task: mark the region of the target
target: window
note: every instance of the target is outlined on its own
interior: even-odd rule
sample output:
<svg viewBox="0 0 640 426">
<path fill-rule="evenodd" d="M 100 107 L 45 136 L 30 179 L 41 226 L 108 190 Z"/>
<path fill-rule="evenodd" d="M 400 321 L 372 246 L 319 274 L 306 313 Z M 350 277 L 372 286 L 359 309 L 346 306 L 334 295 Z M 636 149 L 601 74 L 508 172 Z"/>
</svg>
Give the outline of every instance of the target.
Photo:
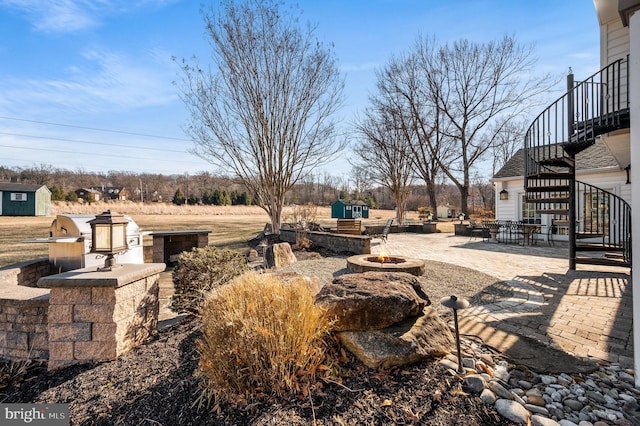
<svg viewBox="0 0 640 426">
<path fill-rule="evenodd" d="M 535 203 L 526 202 L 526 198 L 523 194 L 522 199 L 522 206 L 521 219 L 523 223 L 534 224 L 541 224 L 541 215 L 537 212 Z"/>
<path fill-rule="evenodd" d="M 12 200 L 10 201 L 27 201 L 27 193 L 11 193 L 10 199 Z"/>
<path fill-rule="evenodd" d="M 584 231 L 598 234 L 609 235 L 609 198 L 607 194 L 597 191 L 599 192 L 584 192 Z"/>
</svg>

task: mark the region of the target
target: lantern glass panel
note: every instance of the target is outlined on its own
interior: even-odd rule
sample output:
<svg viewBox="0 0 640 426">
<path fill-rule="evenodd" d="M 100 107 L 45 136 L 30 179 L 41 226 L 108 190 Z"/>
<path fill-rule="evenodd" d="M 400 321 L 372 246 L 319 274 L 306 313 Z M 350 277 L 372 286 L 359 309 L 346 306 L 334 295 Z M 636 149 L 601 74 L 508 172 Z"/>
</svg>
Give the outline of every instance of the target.
<svg viewBox="0 0 640 426">
<path fill-rule="evenodd" d="M 118 251 L 126 248 L 126 228 L 125 224 L 114 224 L 113 226 L 112 243 L 112 247 L 114 251 Z"/>
<path fill-rule="evenodd" d="M 95 251 L 104 252 L 110 252 L 112 247 L 111 242 L 111 228 L 109 224 L 95 224 L 95 233 L 93 245 Z"/>
</svg>

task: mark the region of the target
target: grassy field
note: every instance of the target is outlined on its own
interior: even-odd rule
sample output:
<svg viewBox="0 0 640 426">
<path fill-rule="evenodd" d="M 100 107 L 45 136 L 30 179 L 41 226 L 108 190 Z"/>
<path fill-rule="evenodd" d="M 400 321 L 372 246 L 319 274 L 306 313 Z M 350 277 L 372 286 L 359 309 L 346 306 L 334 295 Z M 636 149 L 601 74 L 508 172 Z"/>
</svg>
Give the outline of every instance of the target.
<svg viewBox="0 0 640 426">
<path fill-rule="evenodd" d="M 130 215 L 143 231 L 177 230 L 190 229 L 205 229 L 213 231 L 209 235 L 209 244 L 239 250 L 247 248 L 246 241 L 253 237 L 262 230 L 268 221 L 268 217 L 262 209 L 254 206 L 177 206 L 162 204 L 150 204 L 124 203 L 112 204 L 100 203 L 89 205 L 84 205 L 77 203 L 53 202 L 51 216 L 41 217 L 22 217 L 0 216 L 0 267 L 19 262 L 47 256 L 48 248 L 46 243 L 25 243 L 23 240 L 48 237 L 51 224 L 57 214 L 97 214 L 109 209 L 115 212 Z M 318 207 L 316 213 L 316 221 L 324 226 L 335 226 L 335 219 L 330 218 L 330 207 Z M 372 210 L 370 219 L 362 222 L 367 223 L 383 221 L 394 216 L 394 211 Z M 284 221 L 290 219 L 295 212 L 293 208 L 285 208 Z"/>
</svg>

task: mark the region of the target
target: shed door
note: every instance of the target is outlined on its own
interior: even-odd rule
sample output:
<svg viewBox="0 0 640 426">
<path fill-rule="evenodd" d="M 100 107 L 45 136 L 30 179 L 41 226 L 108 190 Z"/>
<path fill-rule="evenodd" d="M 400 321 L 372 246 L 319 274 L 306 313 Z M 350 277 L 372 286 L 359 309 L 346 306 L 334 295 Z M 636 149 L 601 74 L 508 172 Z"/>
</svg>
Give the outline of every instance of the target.
<svg viewBox="0 0 640 426">
<path fill-rule="evenodd" d="M 0 191 L 0 217 L 2 214 L 2 203 L 3 193 L 4 192 Z"/>
<path fill-rule="evenodd" d="M 352 209 L 352 217 L 355 218 L 362 218 L 362 206 L 353 206 Z"/>
</svg>

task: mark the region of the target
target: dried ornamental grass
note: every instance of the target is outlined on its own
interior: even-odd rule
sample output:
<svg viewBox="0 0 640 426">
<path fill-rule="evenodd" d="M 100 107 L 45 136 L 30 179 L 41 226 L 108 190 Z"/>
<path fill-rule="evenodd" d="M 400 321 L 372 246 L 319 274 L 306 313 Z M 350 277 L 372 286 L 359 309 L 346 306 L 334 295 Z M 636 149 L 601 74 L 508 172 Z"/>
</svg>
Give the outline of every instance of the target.
<svg viewBox="0 0 640 426">
<path fill-rule="evenodd" d="M 325 359 L 325 347 L 323 339 L 329 332 L 331 324 L 323 309 L 314 304 L 314 299 L 306 283 L 302 278 L 290 280 L 285 283 L 276 277 L 252 272 L 240 276 L 230 283 L 215 290 L 207 299 L 202 309 L 203 335 L 198 344 L 201 357 L 199 366 L 209 390 L 219 398 L 233 400 L 245 400 L 263 396 L 280 396 L 305 390 L 307 384 L 315 382 L 316 372 Z"/>
</svg>

